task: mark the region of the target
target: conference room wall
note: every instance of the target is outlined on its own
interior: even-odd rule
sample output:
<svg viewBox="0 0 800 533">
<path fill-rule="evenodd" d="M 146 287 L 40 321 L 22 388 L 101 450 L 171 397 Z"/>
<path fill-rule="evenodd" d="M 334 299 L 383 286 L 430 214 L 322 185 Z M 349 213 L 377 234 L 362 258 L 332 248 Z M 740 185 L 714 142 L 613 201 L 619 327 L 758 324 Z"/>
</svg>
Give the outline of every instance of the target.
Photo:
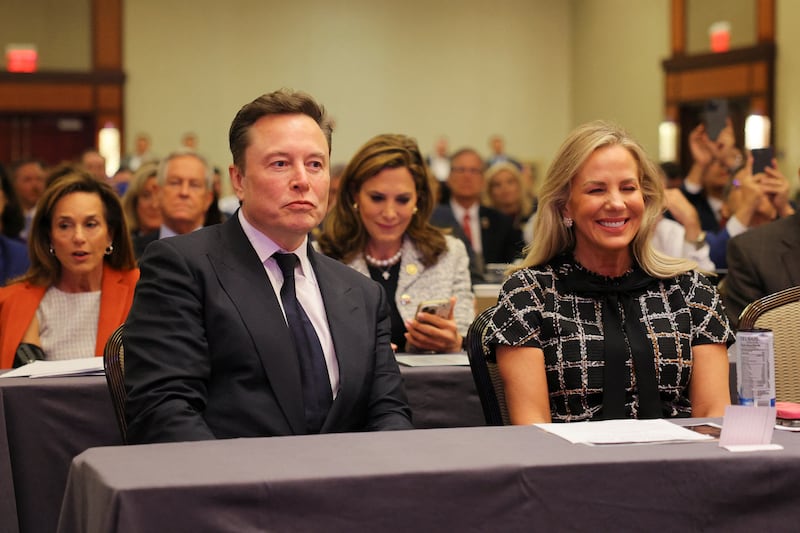
<svg viewBox="0 0 800 533">
<path fill-rule="evenodd" d="M 227 130 L 234 114 L 243 103 L 266 91 L 285 86 L 308 91 L 324 103 L 338 122 L 333 145 L 333 161 L 346 161 L 370 136 L 385 132 L 402 132 L 416 137 L 425 153 L 430 151 L 437 136 L 447 134 L 453 149 L 468 144 L 487 154 L 489 135 L 500 132 L 506 137 L 508 151 L 524 159 L 543 160 L 551 156 L 572 124 L 570 113 L 571 44 L 570 3 L 547 0 L 466 0 L 458 3 L 424 0 L 411 0 L 398 4 L 367 0 L 275 2 L 259 0 L 197 0 L 189 8 L 182 1 L 138 0 L 125 3 L 126 134 L 130 143 L 138 130 L 151 132 L 154 149 L 162 155 L 176 146 L 184 130 L 198 133 L 199 147 L 215 164 L 227 166 L 230 161 L 227 145 Z"/>
<path fill-rule="evenodd" d="M 779 157 L 779 167 L 798 191 L 798 168 L 800 168 L 800 100 L 797 95 L 800 94 L 800 32 L 797 25 L 800 20 L 800 2 L 792 0 L 776 0 L 776 36 L 777 48 L 776 71 L 776 129 L 773 144 Z"/>
<path fill-rule="evenodd" d="M 136 131 L 151 132 L 156 150 L 162 154 L 175 147 L 184 130 L 198 133 L 201 148 L 216 165 L 229 164 L 226 131 L 238 106 L 260 93 L 283 85 L 306 90 L 318 97 L 337 119 L 333 160 L 344 161 L 370 136 L 383 131 L 400 131 L 416 136 L 426 153 L 440 134 L 448 134 L 453 147 L 469 144 L 486 153 L 488 134 L 503 132 L 510 152 L 539 163 L 543 173 L 561 139 L 575 125 L 598 117 L 619 121 L 657 157 L 657 127 L 663 116 L 663 75 L 660 61 L 669 56 L 670 0 L 573 0 L 565 3 L 542 0 L 465 0 L 457 4 L 409 0 L 400 8 L 364 0 L 348 0 L 334 5 L 320 0 L 286 3 L 235 0 L 231 2 L 200 0 L 190 7 L 175 1 L 141 0 L 125 3 L 126 135 L 131 142 Z M 781 167 L 794 181 L 800 158 L 800 128 L 795 125 L 800 103 L 789 96 L 800 90 L 799 35 L 791 21 L 799 19 L 800 2 L 777 0 L 777 126 L 774 144 L 783 156 Z"/>
<path fill-rule="evenodd" d="M 571 109 L 574 125 L 597 119 L 611 120 L 622 125 L 641 143 L 653 159 L 658 159 L 658 125 L 663 120 L 664 98 L 664 78 L 661 62 L 670 56 L 670 0 L 662 0 L 641 2 L 636 0 L 573 0 L 573 23 L 572 92 Z"/>
</svg>

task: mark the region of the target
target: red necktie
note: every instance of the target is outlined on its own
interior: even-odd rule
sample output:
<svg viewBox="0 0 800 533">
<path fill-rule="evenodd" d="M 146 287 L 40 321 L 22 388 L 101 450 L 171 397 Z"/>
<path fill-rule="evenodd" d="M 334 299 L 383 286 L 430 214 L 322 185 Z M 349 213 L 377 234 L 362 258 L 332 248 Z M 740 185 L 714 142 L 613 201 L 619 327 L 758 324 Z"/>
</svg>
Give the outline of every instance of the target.
<svg viewBox="0 0 800 533">
<path fill-rule="evenodd" d="M 471 228 L 471 222 L 469 212 L 465 212 L 462 224 L 465 236 L 470 244 L 470 246 L 474 246 Z"/>
</svg>

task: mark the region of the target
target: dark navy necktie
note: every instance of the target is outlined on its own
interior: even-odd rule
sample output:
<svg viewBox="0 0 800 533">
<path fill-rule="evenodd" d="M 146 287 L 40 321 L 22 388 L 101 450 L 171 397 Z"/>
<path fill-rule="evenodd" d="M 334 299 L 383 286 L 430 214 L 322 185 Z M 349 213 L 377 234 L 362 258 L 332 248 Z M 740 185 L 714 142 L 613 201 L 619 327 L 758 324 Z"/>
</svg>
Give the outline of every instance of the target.
<svg viewBox="0 0 800 533">
<path fill-rule="evenodd" d="M 332 403 L 332 395 L 329 377 L 322 347 L 314 327 L 297 298 L 295 288 L 295 269 L 298 259 L 295 254 L 275 253 L 274 257 L 283 274 L 284 279 L 280 294 L 284 310 L 300 364 L 305 416 L 308 433 L 319 433 Z"/>
</svg>

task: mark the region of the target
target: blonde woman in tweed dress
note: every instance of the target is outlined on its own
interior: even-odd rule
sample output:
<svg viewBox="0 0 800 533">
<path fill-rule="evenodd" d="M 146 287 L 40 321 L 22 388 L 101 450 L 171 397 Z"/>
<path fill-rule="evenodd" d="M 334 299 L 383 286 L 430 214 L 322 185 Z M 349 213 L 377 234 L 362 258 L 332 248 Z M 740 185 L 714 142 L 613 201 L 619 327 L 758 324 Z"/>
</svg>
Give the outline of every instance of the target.
<svg viewBox="0 0 800 533">
<path fill-rule="evenodd" d="M 613 124 L 594 122 L 575 129 L 559 149 L 541 189 L 536 234 L 524 263 L 505 281 L 490 326 L 489 343 L 495 345 L 498 366 L 503 379 L 512 423 L 521 424 L 626 418 L 720 417 L 729 401 L 727 345 L 732 343 L 733 335 L 716 287 L 697 271 L 695 262 L 662 255 L 651 246 L 652 232 L 664 208 L 664 193 L 658 171 L 638 143 Z"/>
</svg>

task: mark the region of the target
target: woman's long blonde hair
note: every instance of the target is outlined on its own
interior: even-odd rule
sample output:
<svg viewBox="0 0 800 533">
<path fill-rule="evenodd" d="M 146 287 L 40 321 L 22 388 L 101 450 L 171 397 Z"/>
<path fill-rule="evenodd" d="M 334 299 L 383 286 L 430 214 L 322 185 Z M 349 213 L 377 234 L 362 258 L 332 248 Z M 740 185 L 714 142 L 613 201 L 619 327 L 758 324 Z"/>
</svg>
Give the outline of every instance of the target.
<svg viewBox="0 0 800 533">
<path fill-rule="evenodd" d="M 665 202 L 663 186 L 657 167 L 648 157 L 643 148 L 620 127 L 606 121 L 595 121 L 580 126 L 572 131 L 559 149 L 547 173 L 539 194 L 539 206 L 535 216 L 533 241 L 526 249 L 526 256 L 523 263 L 516 269 L 543 265 L 558 255 L 573 249 L 575 244 L 573 231 L 565 226 L 562 213 L 570 195 L 572 180 L 595 151 L 604 147 L 618 145 L 628 150 L 636 162 L 639 170 L 639 178 L 645 206 L 641 225 L 630 246 L 634 258 L 644 271 L 655 278 L 669 278 L 696 268 L 698 264 L 685 259 L 670 257 L 655 250 L 651 244 L 651 238 L 657 224 L 665 209 Z"/>
</svg>

